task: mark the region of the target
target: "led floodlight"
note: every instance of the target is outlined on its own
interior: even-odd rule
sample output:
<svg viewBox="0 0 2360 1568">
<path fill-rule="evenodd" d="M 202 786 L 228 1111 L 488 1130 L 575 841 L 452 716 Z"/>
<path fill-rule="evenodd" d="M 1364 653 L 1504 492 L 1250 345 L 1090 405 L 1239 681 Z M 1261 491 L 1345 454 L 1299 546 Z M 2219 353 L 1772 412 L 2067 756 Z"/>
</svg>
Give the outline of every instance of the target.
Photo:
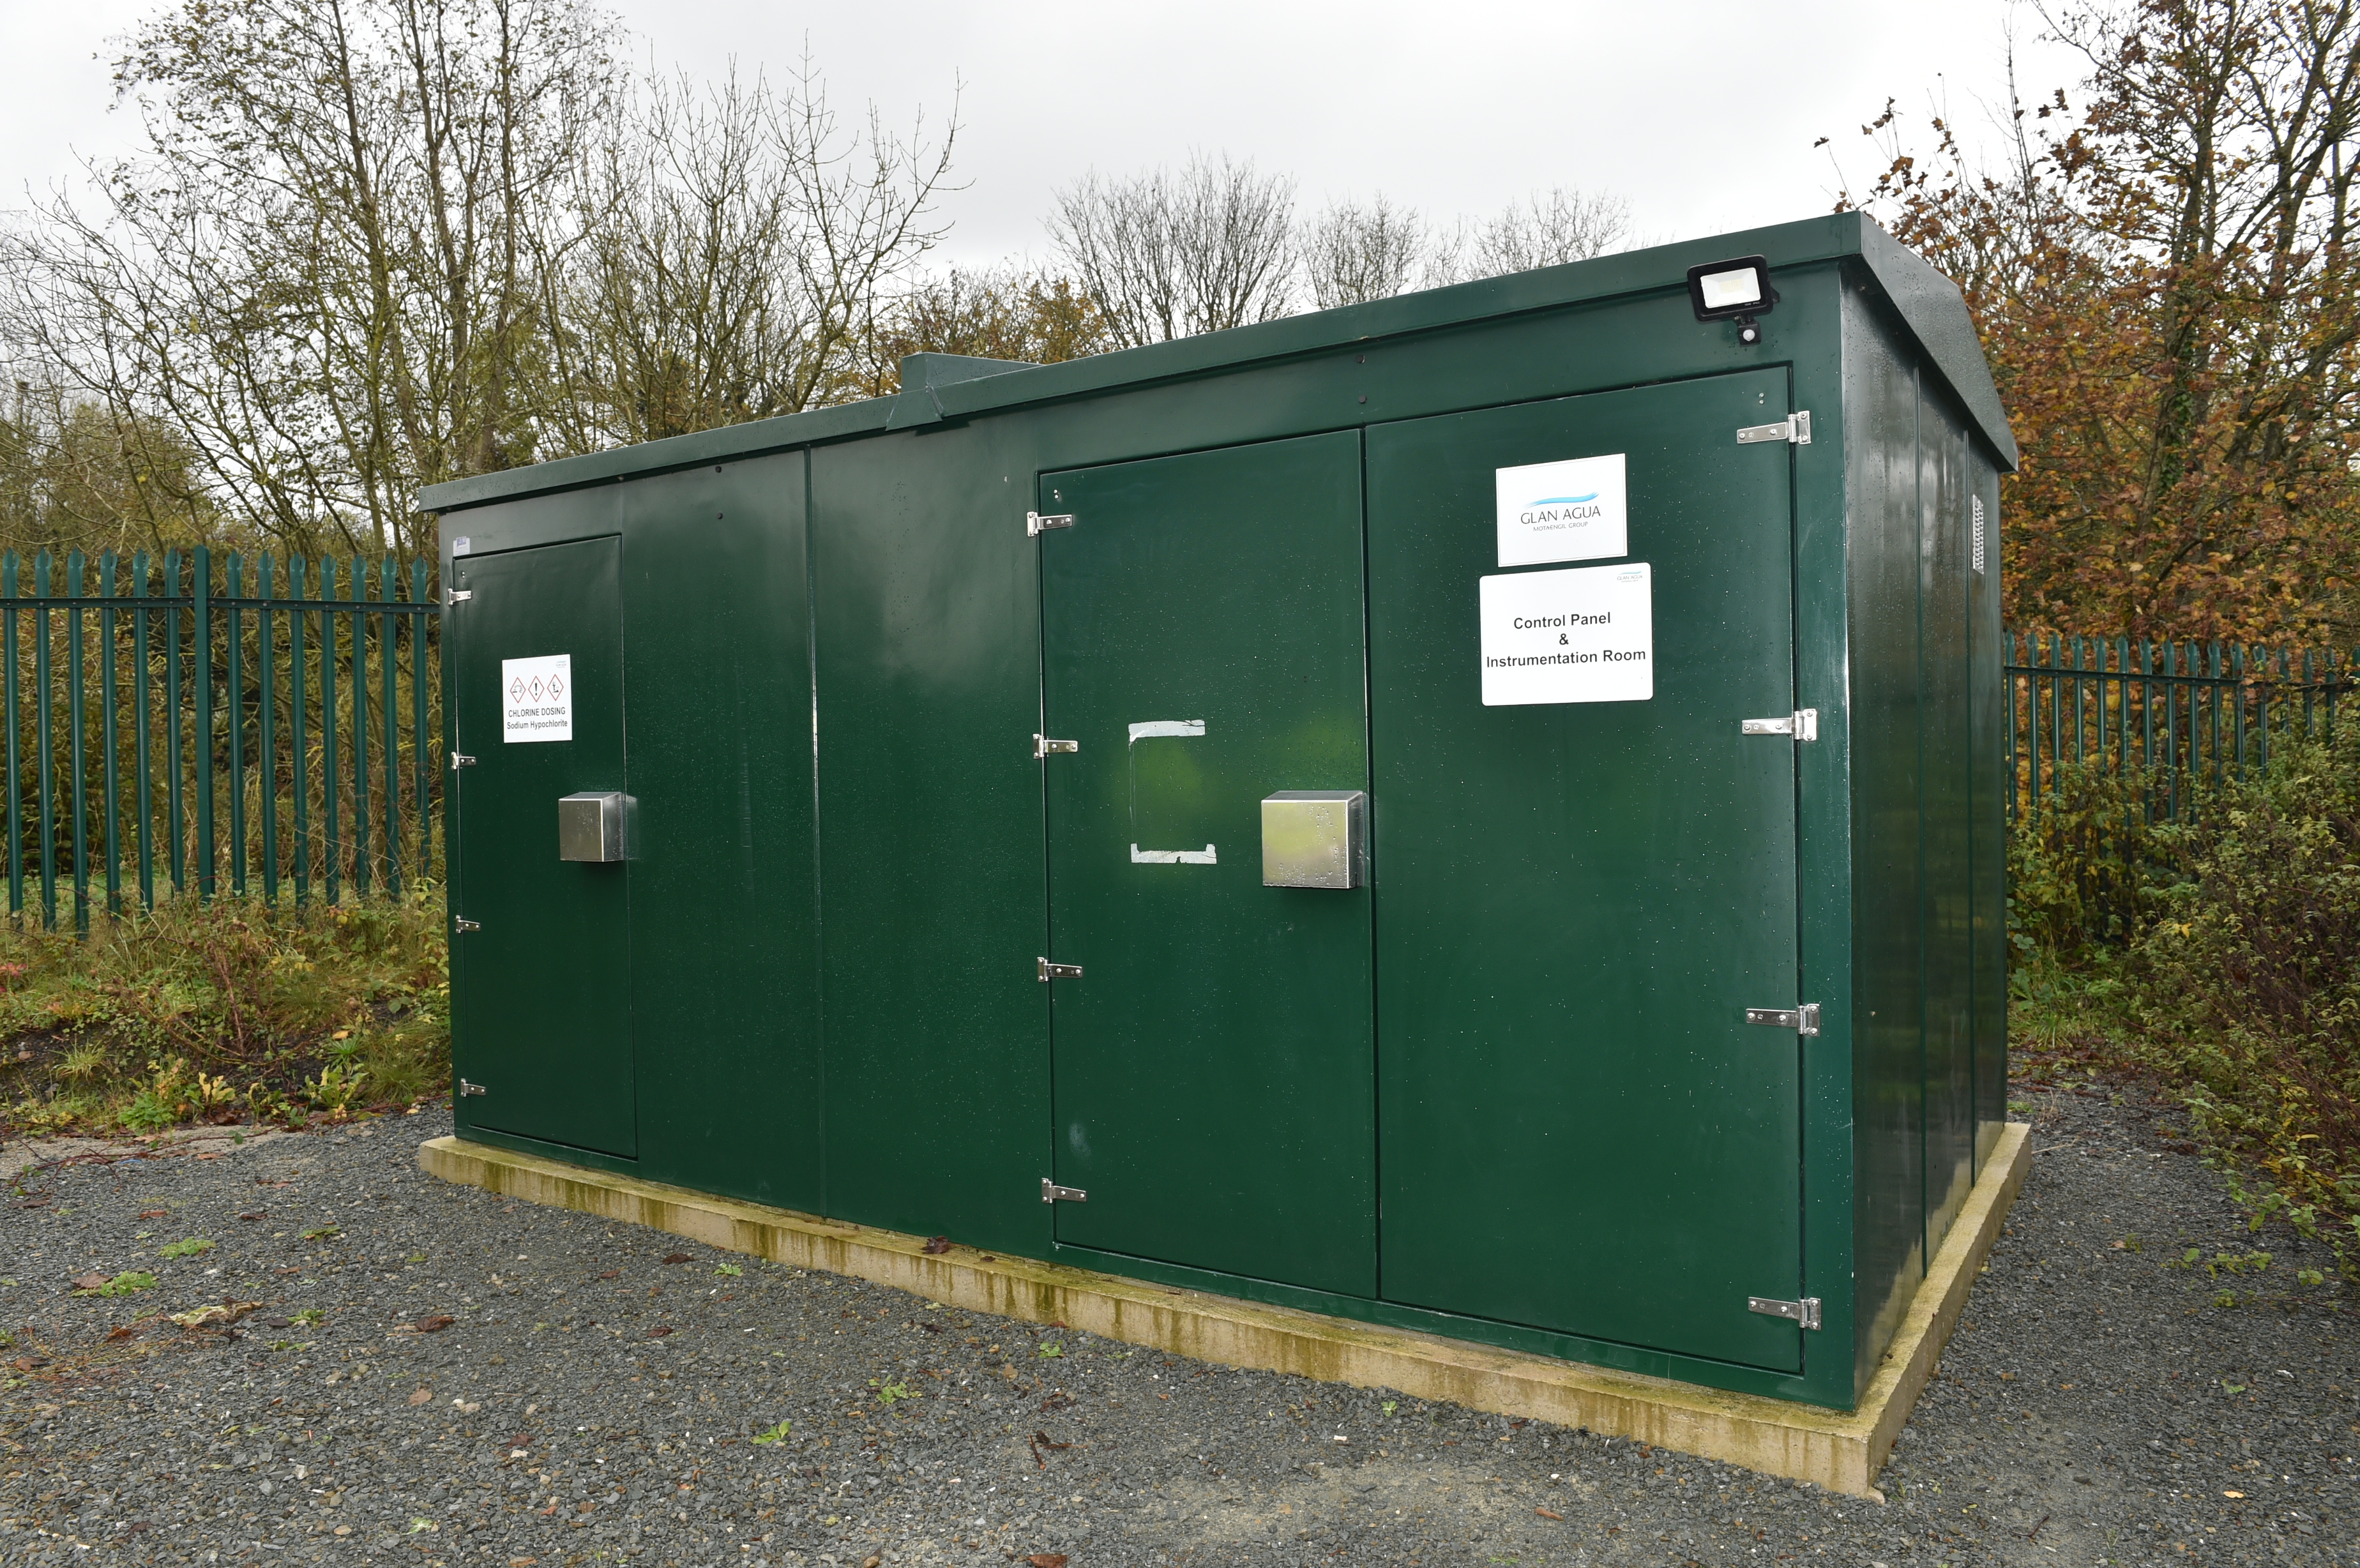
<svg viewBox="0 0 2360 1568">
<path fill-rule="evenodd" d="M 1765 257 L 1755 256 L 1702 265 L 1688 270 L 1688 283 L 1694 312 L 1699 321 L 1732 320 L 1739 325 L 1741 342 L 1750 344 L 1760 341 L 1755 318 L 1776 305 L 1780 297 L 1768 282 Z"/>
</svg>

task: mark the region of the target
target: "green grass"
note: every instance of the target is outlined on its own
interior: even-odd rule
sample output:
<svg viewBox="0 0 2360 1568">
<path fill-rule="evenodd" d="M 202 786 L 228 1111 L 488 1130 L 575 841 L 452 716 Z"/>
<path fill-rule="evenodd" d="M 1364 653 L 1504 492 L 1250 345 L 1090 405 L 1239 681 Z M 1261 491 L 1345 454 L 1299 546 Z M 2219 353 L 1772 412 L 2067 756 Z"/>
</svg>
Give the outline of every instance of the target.
<svg viewBox="0 0 2360 1568">
<path fill-rule="evenodd" d="M 443 907 L 439 887 L 392 898 L 372 897 L 300 909 L 245 898 L 177 899 L 150 913 L 95 914 L 88 937 L 0 922 L 0 1121 L 15 1135 L 152 1133 L 191 1123 L 302 1123 L 406 1105 L 442 1092 L 448 1080 L 448 973 Z"/>
</svg>

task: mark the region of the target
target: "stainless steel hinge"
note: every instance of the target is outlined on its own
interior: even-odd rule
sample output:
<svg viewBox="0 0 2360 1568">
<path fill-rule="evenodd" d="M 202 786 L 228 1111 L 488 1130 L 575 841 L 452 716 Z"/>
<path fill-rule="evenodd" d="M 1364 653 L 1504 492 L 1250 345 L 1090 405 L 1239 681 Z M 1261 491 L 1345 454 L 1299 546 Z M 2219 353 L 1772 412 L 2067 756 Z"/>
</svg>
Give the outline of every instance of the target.
<svg viewBox="0 0 2360 1568">
<path fill-rule="evenodd" d="M 1036 759 L 1043 759 L 1051 754 L 1073 754 L 1078 751 L 1078 740 L 1050 738 L 1037 733 L 1033 736 L 1033 755 Z"/>
<path fill-rule="evenodd" d="M 454 771 L 463 768 L 475 765 L 477 759 L 472 755 L 453 752 L 450 757 L 450 765 Z"/>
<path fill-rule="evenodd" d="M 470 600 L 472 596 L 472 590 L 456 589 L 450 592 L 448 597 L 448 603 L 453 604 Z"/>
<path fill-rule="evenodd" d="M 1058 1185 L 1045 1176 L 1042 1181 L 1042 1201 L 1045 1203 L 1054 1203 L 1059 1202 L 1087 1202 L 1087 1191 L 1079 1188 Z"/>
<path fill-rule="evenodd" d="M 1044 515 L 1028 511 L 1026 526 L 1028 538 L 1036 538 L 1046 530 L 1072 528 L 1075 524 L 1075 517 L 1072 514 Z"/>
<path fill-rule="evenodd" d="M 485 1085 L 474 1083 L 463 1077 L 458 1080 L 459 1083 L 459 1091 L 462 1097 L 485 1094 L 487 1091 Z"/>
<path fill-rule="evenodd" d="M 1807 410 L 1797 410 L 1786 419 L 1768 424 L 1740 428 L 1736 433 L 1738 443 L 1743 444 L 1774 441 L 1785 441 L 1798 445 L 1811 444 L 1811 414 Z"/>
<path fill-rule="evenodd" d="M 1083 968 L 1078 965 L 1052 963 L 1044 957 L 1036 959 L 1037 970 L 1037 979 L 1043 983 L 1057 979 L 1076 979 L 1082 977 Z"/>
<path fill-rule="evenodd" d="M 457 917 L 454 921 L 457 931 L 463 933 L 481 931 L 480 923 L 462 917 Z"/>
<path fill-rule="evenodd" d="M 1817 1036 L 1820 1029 L 1820 1004 L 1811 1003 L 1789 1009 L 1749 1007 L 1745 1010 L 1747 1024 L 1793 1029 L 1802 1036 Z"/>
<path fill-rule="evenodd" d="M 1747 735 L 1787 735 L 1797 741 L 1815 741 L 1818 737 L 1818 713 L 1816 709 L 1800 709 L 1785 717 L 1742 720 L 1741 734 Z"/>
<path fill-rule="evenodd" d="M 1806 1330 L 1819 1330 L 1822 1328 L 1822 1301 L 1820 1298 L 1806 1297 L 1797 1301 L 1791 1301 L 1750 1297 L 1748 1306 L 1753 1312 L 1791 1320 Z"/>
</svg>

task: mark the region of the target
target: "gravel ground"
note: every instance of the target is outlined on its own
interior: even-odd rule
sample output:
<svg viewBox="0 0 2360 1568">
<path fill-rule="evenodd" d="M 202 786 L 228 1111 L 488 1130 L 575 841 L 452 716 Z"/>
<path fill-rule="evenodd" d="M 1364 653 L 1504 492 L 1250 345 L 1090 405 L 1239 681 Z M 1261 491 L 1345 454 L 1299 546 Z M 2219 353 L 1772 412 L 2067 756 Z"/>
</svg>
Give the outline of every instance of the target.
<svg viewBox="0 0 2360 1568">
<path fill-rule="evenodd" d="M 1378 1393 L 1224 1368 L 1003 1320 L 436 1182 L 416 1171 L 414 1145 L 449 1128 L 435 1113 L 222 1150 L 34 1166 L 10 1177 L 0 1227 L 0 1561 L 536 1566 L 994 1563 L 2360 1563 L 2360 1382 L 2351 1316 L 2294 1277 L 2301 1257 L 2234 1274 L 2202 1263 L 2253 1247 L 2219 1185 L 2147 1107 L 2063 1090 L 2028 1096 L 2038 1156 L 2024 1196 L 1874 1503 L 1617 1441 Z M 115 1295 L 71 1295 L 73 1277 L 153 1274 Z M 226 1301 L 213 1323 L 171 1320 Z"/>
</svg>

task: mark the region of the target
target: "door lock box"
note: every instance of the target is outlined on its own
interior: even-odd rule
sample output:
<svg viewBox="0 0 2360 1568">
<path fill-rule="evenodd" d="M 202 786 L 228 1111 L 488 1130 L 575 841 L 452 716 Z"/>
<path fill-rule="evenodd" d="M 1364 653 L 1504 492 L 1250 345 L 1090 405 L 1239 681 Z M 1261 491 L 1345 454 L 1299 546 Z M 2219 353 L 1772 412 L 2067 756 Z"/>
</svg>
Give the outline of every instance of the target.
<svg viewBox="0 0 2360 1568">
<path fill-rule="evenodd" d="M 559 801 L 559 855 L 563 861 L 599 863 L 624 861 L 628 856 L 626 812 L 629 799 L 621 792 L 583 792 L 562 797 Z"/>
<path fill-rule="evenodd" d="M 1349 889 L 1363 886 L 1365 853 L 1365 793 L 1358 790 L 1292 790 L 1274 792 L 1262 801 L 1262 883 L 1267 887 Z"/>
</svg>

